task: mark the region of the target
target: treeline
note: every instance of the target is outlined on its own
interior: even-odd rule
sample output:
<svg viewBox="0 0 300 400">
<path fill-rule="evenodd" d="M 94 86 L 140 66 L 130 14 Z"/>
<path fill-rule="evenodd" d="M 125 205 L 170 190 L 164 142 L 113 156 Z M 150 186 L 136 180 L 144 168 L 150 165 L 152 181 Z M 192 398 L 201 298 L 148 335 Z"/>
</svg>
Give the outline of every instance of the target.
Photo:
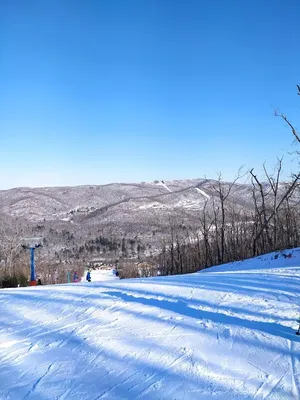
<svg viewBox="0 0 300 400">
<path fill-rule="evenodd" d="M 139 257 L 145 251 L 145 247 L 139 238 L 112 238 L 100 236 L 93 239 L 88 240 L 85 244 L 78 247 L 78 254 L 84 253 L 92 255 L 94 253 L 104 253 L 102 254 L 111 253 L 119 258 L 134 257 Z"/>
<path fill-rule="evenodd" d="M 68 279 L 68 275 L 72 277 L 75 270 L 82 276 L 84 268 L 91 260 L 98 258 L 118 267 L 128 259 L 137 259 L 139 261 L 146 249 L 139 238 L 111 237 L 99 236 L 89 239 L 80 238 L 84 244 L 75 245 L 74 234 L 66 230 L 59 232 L 50 227 L 48 239 L 43 237 L 42 247 L 35 252 L 35 264 L 36 278 L 41 280 L 43 284 L 67 283 Z M 27 229 L 20 225 L 17 220 L 9 218 L 0 220 L 0 288 L 23 286 L 29 285 L 30 269 L 30 254 L 28 250 L 24 250 L 22 246 L 22 237 L 27 233 Z M 33 228 L 33 236 L 36 236 L 36 230 L 41 230 L 45 228 L 41 227 Z M 52 252 L 49 250 L 52 245 Z"/>
<path fill-rule="evenodd" d="M 251 202 L 247 199 L 247 208 L 240 208 L 233 202 L 239 187 L 236 182 L 229 185 L 224 183 L 219 179 L 213 189 L 215 193 L 211 198 L 206 200 L 198 219 L 198 230 L 192 230 L 186 227 L 184 233 L 174 225 L 170 226 L 170 234 L 165 238 L 158 261 L 161 274 L 166 275 L 193 272 L 211 266 L 252 257 L 273 251 L 300 246 L 300 193 L 299 184 L 300 174 L 295 175 L 292 181 L 284 184 L 280 183 L 280 173 L 282 160 L 278 161 L 276 178 L 266 173 L 268 184 L 262 184 L 252 170 L 249 172 L 251 179 Z"/>
</svg>

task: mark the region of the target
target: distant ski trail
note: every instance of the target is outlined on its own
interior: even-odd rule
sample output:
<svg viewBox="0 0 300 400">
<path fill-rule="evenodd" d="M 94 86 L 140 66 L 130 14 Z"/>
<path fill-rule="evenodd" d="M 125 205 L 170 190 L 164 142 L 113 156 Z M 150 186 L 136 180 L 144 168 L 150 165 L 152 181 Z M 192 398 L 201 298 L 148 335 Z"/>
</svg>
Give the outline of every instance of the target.
<svg viewBox="0 0 300 400">
<path fill-rule="evenodd" d="M 210 197 L 207 193 L 200 189 L 201 188 L 196 187 L 197 192 L 201 193 L 203 196 L 209 199 L 210 199 Z"/>
<path fill-rule="evenodd" d="M 173 193 L 171 189 L 162 181 L 161 180 L 158 184 L 162 186 L 168 191 L 171 193 Z"/>
</svg>

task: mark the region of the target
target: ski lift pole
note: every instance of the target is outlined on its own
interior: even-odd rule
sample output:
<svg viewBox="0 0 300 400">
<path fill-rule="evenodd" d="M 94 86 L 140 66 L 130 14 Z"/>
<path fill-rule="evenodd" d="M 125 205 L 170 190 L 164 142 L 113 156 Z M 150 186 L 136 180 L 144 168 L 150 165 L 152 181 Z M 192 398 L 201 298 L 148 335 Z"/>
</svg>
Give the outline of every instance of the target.
<svg viewBox="0 0 300 400">
<path fill-rule="evenodd" d="M 34 256 L 35 254 L 35 247 L 31 247 L 30 250 L 31 263 L 30 264 L 31 269 L 30 286 L 36 286 L 37 282 L 36 283 L 35 270 Z"/>
<path fill-rule="evenodd" d="M 29 250 L 30 250 L 30 281 L 29 285 L 32 286 L 36 286 L 37 284 L 35 273 L 35 249 L 42 246 L 41 243 L 32 243 L 36 238 L 26 238 L 28 245 L 22 245 L 23 248 Z"/>
</svg>

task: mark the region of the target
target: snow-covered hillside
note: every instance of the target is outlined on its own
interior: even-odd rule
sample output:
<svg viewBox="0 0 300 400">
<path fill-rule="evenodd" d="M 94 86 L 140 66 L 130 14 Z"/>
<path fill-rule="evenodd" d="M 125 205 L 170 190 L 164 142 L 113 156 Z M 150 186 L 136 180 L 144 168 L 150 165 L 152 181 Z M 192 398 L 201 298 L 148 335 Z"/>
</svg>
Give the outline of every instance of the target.
<svg viewBox="0 0 300 400">
<path fill-rule="evenodd" d="M 231 264 L 188 275 L 131 280 L 106 280 L 97 282 L 29 288 L 0 290 L 0 399 L 60 400 L 133 399 L 229 399 L 300 399 L 300 336 L 295 336 L 300 310 L 300 249 Z"/>
<path fill-rule="evenodd" d="M 51 259 L 68 263 L 73 260 L 81 262 L 95 258 L 109 263 L 122 257 L 148 257 L 159 253 L 162 249 L 162 243 L 170 235 L 171 225 L 176 230 L 179 238 L 191 237 L 199 231 L 199 221 L 203 221 L 204 215 L 207 216 L 208 226 L 221 219 L 221 214 L 215 210 L 221 209 L 219 187 L 225 193 L 231 193 L 225 198 L 226 223 L 253 222 L 255 206 L 253 198 L 253 184 L 221 182 L 212 179 L 200 178 L 168 181 L 158 180 L 153 182 L 131 183 L 120 183 L 71 187 L 21 188 L 0 191 L 0 223 L 9 239 L 14 241 L 22 237 L 40 237 L 44 238 L 43 247 L 38 251 L 43 261 Z M 265 202 L 272 208 L 274 203 L 272 188 L 265 184 L 264 189 L 268 195 Z M 291 207 L 299 203 L 299 191 L 295 191 L 289 199 Z M 278 202 L 286 189 L 285 185 L 279 185 Z M 124 237 L 126 241 L 125 246 L 119 246 Z M 115 242 L 108 245 L 108 241 Z M 115 246 L 119 247 L 117 252 Z"/>
</svg>

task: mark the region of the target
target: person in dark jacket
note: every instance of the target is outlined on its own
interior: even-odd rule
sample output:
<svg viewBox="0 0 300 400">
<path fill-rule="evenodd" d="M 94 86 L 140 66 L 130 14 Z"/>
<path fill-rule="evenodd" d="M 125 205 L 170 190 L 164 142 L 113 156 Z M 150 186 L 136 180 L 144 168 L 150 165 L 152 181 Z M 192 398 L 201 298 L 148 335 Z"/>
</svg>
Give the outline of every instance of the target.
<svg viewBox="0 0 300 400">
<path fill-rule="evenodd" d="M 79 281 L 79 277 L 77 271 L 75 271 L 74 274 L 73 278 L 73 282 L 76 283 Z"/>
<path fill-rule="evenodd" d="M 91 276 L 90 271 L 88 271 L 86 276 L 86 280 L 89 282 L 91 282 Z"/>
</svg>

